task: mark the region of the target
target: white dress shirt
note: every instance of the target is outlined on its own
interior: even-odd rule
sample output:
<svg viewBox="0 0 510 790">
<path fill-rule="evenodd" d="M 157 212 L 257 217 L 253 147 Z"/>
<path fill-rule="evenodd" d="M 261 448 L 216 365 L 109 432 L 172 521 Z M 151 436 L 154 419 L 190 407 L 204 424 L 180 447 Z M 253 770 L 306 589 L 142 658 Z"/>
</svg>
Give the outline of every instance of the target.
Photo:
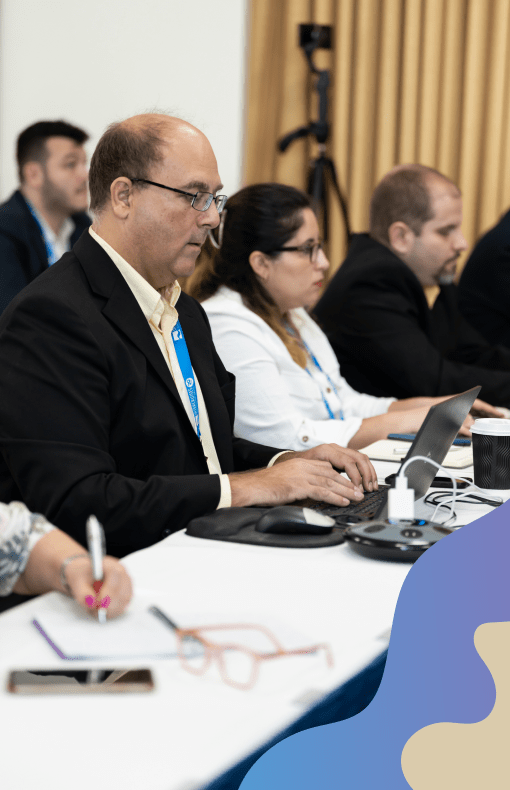
<svg viewBox="0 0 510 790">
<path fill-rule="evenodd" d="M 309 358 L 306 370 L 294 362 L 286 346 L 266 322 L 243 304 L 240 294 L 222 286 L 216 294 L 202 303 L 211 324 L 215 346 L 226 368 L 236 375 L 236 414 L 234 430 L 236 435 L 256 442 L 282 446 L 299 451 L 331 441 L 345 447 L 359 429 L 363 418 L 386 413 L 394 398 L 381 398 L 355 392 L 341 375 L 337 359 L 324 333 L 303 308 L 292 310 L 291 317 L 303 340 L 319 362 L 322 373 Z M 325 397 L 336 419 L 330 419 L 324 401 Z"/>
</svg>

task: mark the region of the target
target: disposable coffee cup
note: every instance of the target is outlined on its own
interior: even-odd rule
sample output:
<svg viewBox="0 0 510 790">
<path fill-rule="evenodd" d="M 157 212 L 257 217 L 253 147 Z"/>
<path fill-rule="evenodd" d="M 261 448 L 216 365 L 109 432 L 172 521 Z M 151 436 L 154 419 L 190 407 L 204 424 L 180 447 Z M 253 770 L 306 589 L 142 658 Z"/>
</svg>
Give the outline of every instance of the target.
<svg viewBox="0 0 510 790">
<path fill-rule="evenodd" d="M 476 419 L 471 427 L 474 469 L 474 484 L 490 492 L 495 492 L 510 489 L 510 419 L 488 418 Z"/>
</svg>

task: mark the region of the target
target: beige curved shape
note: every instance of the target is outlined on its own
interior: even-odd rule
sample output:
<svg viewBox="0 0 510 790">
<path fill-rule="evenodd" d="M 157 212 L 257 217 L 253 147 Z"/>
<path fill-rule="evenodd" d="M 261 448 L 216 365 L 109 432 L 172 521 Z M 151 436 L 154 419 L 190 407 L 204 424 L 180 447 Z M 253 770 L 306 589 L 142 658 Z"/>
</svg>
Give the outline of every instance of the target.
<svg viewBox="0 0 510 790">
<path fill-rule="evenodd" d="M 486 719 L 473 724 L 441 723 L 430 725 L 416 732 L 407 742 L 402 753 L 401 763 L 404 776 L 413 790 L 493 790 L 509 790 L 510 786 L 510 622 L 483 624 L 476 629 L 474 640 L 476 649 L 492 674 L 496 687 L 496 703 Z"/>
</svg>

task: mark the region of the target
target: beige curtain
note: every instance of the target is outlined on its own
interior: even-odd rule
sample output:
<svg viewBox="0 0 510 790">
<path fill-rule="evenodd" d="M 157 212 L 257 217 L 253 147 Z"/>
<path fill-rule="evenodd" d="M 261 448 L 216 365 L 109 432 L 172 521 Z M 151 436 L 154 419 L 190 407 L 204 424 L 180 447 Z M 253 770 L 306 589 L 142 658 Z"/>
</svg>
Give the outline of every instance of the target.
<svg viewBox="0 0 510 790">
<path fill-rule="evenodd" d="M 318 51 L 317 66 L 331 69 L 329 155 L 334 159 L 348 203 L 353 231 L 361 231 L 367 228 L 369 196 L 380 177 L 396 163 L 418 162 L 435 167 L 458 183 L 464 194 L 464 233 L 471 246 L 510 204 L 510 0 L 252 0 L 250 11 L 248 90 L 244 183 L 277 180 L 305 189 L 308 161 L 317 155 L 316 144 L 311 139 L 295 141 L 285 154 L 276 153 L 277 138 L 316 117 L 315 101 L 306 61 L 298 43 L 298 23 L 332 24 L 334 49 Z M 332 200 L 329 254 L 333 271 L 345 256 L 345 236 L 337 203 Z"/>
</svg>

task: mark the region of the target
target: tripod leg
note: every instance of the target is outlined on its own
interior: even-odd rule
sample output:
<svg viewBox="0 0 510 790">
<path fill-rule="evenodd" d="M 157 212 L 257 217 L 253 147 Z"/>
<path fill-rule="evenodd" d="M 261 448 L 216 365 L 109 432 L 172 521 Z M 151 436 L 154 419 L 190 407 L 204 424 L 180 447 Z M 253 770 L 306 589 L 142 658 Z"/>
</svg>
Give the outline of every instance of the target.
<svg viewBox="0 0 510 790">
<path fill-rule="evenodd" d="M 322 194 L 323 172 L 323 163 L 320 157 L 311 162 L 308 183 L 308 194 L 310 195 L 312 202 L 312 206 L 315 212 L 318 213 L 320 208 Z"/>
<path fill-rule="evenodd" d="M 308 183 L 308 193 L 311 197 L 312 203 L 312 208 L 320 221 L 321 215 L 325 213 L 324 192 L 324 165 L 325 159 L 322 155 L 311 162 Z"/>
<path fill-rule="evenodd" d="M 339 185 L 335 165 L 332 159 L 328 158 L 325 158 L 324 169 L 329 171 L 334 190 L 338 198 L 344 222 L 348 244 L 350 243 L 351 237 L 351 231 L 348 210 L 347 204 L 345 198 L 342 193 Z"/>
<path fill-rule="evenodd" d="M 325 157 L 324 159 L 322 177 L 322 195 L 321 197 L 323 209 L 323 239 L 327 242 L 329 238 L 329 223 L 328 204 L 327 183 L 326 179 L 327 173 L 327 160 Z"/>
</svg>

